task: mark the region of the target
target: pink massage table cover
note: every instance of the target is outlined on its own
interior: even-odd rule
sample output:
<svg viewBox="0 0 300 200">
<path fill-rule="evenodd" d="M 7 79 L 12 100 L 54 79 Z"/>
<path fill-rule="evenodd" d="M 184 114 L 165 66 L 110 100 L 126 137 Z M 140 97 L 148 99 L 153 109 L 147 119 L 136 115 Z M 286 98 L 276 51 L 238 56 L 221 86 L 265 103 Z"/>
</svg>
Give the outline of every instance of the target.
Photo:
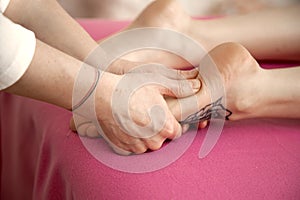
<svg viewBox="0 0 300 200">
<path fill-rule="evenodd" d="M 191 146 L 180 158 L 170 165 L 157 171 L 146 173 L 126 173 L 108 167 L 97 160 L 88 152 L 77 135 L 68 129 L 71 113 L 55 106 L 22 97 L 16 96 L 1 92 L 0 97 L 1 169 L 1 199 L 5 200 L 22 199 L 35 199 L 39 200 L 54 199 L 78 199 L 82 200 L 91 199 L 201 199 L 205 200 L 228 199 L 236 199 L 251 200 L 256 199 L 285 200 L 300 200 L 300 121 L 284 119 L 267 119 L 247 120 L 235 122 L 226 122 L 224 129 L 217 144 L 210 154 L 202 160 L 198 158 L 199 150 L 207 129 L 199 130 Z M 128 22 L 115 22 L 96 20 L 80 20 L 81 25 L 97 40 L 121 29 Z M 268 67 L 285 67 L 290 65 L 282 64 L 264 65 Z"/>
</svg>

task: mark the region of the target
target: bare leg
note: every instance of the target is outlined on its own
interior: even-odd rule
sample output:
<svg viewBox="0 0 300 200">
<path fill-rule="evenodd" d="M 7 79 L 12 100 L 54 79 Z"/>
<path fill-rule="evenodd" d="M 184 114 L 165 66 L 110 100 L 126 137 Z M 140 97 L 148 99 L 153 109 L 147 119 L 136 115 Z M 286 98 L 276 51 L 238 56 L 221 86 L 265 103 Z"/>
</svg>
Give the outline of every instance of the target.
<svg viewBox="0 0 300 200">
<path fill-rule="evenodd" d="M 144 10 L 140 15 L 128 28 L 145 27 L 160 27 L 172 29 L 188 35 L 195 39 L 204 47 L 209 51 L 216 46 L 225 42 L 235 42 L 240 43 L 247 48 L 256 59 L 291 60 L 300 60 L 300 46 L 298 45 L 300 40 L 300 11 L 300 5 L 278 9 L 263 10 L 258 12 L 244 15 L 212 19 L 210 20 L 193 20 L 188 16 L 177 1 L 173 0 L 158 0 L 153 3 Z M 138 58 L 144 58 L 140 54 Z"/>
<path fill-rule="evenodd" d="M 236 42 L 241 44 L 247 48 L 253 56 L 257 59 L 286 60 L 300 60 L 300 45 L 298 45 L 300 41 L 300 21 L 298 20 L 300 17 L 300 4 L 290 7 L 286 7 L 286 8 L 263 10 L 257 12 L 244 15 L 227 17 L 210 20 L 192 20 L 190 27 L 190 35 L 198 40 L 203 39 L 203 33 L 209 41 L 210 49 L 224 42 Z"/>
<path fill-rule="evenodd" d="M 214 61 L 220 73 L 225 90 L 225 98 L 227 103 L 226 108 L 233 113 L 229 118 L 231 120 L 236 120 L 250 118 L 270 117 L 275 118 L 300 118 L 300 111 L 299 107 L 300 103 L 300 83 L 299 79 L 300 73 L 300 67 L 268 70 L 262 69 L 256 61 L 244 47 L 235 43 L 225 43 L 213 49 L 203 60 L 209 57 Z M 192 114 L 196 112 L 211 103 L 210 98 L 211 87 L 210 89 L 204 81 L 202 87 L 198 94 L 198 110 L 188 113 Z M 180 118 L 180 109 L 178 101 L 185 101 L 183 100 L 169 99 L 168 104 L 172 112 L 174 113 L 178 120 L 185 120 Z"/>
</svg>

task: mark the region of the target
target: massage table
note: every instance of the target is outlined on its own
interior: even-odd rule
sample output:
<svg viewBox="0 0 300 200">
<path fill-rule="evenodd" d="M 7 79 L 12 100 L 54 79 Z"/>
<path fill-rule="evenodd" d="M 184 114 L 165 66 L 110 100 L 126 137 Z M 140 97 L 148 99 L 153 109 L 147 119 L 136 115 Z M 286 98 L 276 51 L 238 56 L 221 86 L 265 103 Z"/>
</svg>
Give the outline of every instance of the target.
<svg viewBox="0 0 300 200">
<path fill-rule="evenodd" d="M 226 121 L 221 135 L 215 146 L 207 156 L 200 159 L 198 155 L 200 147 L 204 140 L 207 128 L 200 130 L 194 130 L 195 134 L 189 132 L 183 137 L 194 137 L 191 144 L 181 156 L 170 164 L 158 170 L 136 173 L 117 170 L 104 164 L 98 160 L 88 151 L 80 137 L 69 129 L 69 123 L 72 113 L 61 108 L 45 103 L 22 97 L 0 92 L 0 118 L 1 170 L 1 200 L 28 199 L 44 200 L 51 199 L 63 200 L 74 199 L 80 200 L 95 199 L 123 200 L 140 199 L 171 199 L 186 200 L 200 199 L 205 200 L 232 199 L 255 200 L 259 199 L 278 200 L 300 200 L 300 121 L 289 119 L 257 119 L 243 120 L 234 122 Z M 93 38 L 97 40 L 112 34 L 126 26 L 129 22 L 83 19 L 78 22 L 86 29 Z M 299 63 L 276 62 L 262 63 L 265 68 L 288 67 Z M 118 156 L 111 152 L 112 156 Z"/>
</svg>

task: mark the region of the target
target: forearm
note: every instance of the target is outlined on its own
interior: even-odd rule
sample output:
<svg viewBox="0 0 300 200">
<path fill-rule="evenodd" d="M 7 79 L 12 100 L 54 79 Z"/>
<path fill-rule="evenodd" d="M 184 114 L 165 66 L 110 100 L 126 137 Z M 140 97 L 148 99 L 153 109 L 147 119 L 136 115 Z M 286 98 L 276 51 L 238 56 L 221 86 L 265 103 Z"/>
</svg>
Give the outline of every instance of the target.
<svg viewBox="0 0 300 200">
<path fill-rule="evenodd" d="M 262 94 L 252 114 L 256 117 L 264 117 L 287 118 L 300 118 L 300 67 L 296 67 L 292 68 L 278 69 L 268 70 L 264 70 L 264 81 L 261 88 L 257 88 L 260 92 L 257 93 Z"/>
<path fill-rule="evenodd" d="M 258 12 L 239 16 L 233 16 L 208 20 L 193 20 L 191 23 L 191 35 L 196 38 L 204 39 L 208 40 L 208 48 L 209 50 L 218 45 L 225 42 L 238 42 L 247 48 L 256 59 L 275 59 L 279 60 L 281 59 L 300 60 L 300 48 L 299 44 L 300 38 L 300 21 L 298 20 L 300 17 L 300 5 L 297 6 L 278 9 L 263 10 Z"/>
<path fill-rule="evenodd" d="M 97 44 L 72 17 L 70 17 L 62 7 L 54 0 L 31 0 L 30 2 L 26 1 L 18 0 L 11 0 L 11 1 L 5 13 L 6 16 L 12 20 L 35 32 L 37 38 L 51 46 L 52 46 L 80 60 L 84 60 L 88 55 L 97 45 Z"/>
<path fill-rule="evenodd" d="M 25 73 L 20 80 L 10 87 L 4 90 L 7 92 L 19 95 L 24 96 L 54 104 L 67 109 L 71 110 L 72 104 L 72 94 L 74 82 L 77 74 L 82 63 L 74 58 L 63 53 L 49 46 L 38 40 L 36 46 L 35 54 L 31 63 L 29 67 Z"/>
</svg>

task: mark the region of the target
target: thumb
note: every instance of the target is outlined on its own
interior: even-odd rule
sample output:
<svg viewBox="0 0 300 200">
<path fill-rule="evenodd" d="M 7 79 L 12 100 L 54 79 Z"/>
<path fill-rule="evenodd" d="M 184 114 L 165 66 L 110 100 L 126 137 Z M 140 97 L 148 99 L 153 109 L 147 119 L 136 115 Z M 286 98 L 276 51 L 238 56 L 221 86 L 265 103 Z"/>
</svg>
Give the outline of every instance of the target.
<svg viewBox="0 0 300 200">
<path fill-rule="evenodd" d="M 183 98 L 186 97 L 191 96 L 197 93 L 201 87 L 201 83 L 198 79 L 182 80 L 173 80 L 169 79 L 164 85 L 160 87 L 160 90 L 161 94 L 168 96 L 179 98 Z"/>
</svg>

